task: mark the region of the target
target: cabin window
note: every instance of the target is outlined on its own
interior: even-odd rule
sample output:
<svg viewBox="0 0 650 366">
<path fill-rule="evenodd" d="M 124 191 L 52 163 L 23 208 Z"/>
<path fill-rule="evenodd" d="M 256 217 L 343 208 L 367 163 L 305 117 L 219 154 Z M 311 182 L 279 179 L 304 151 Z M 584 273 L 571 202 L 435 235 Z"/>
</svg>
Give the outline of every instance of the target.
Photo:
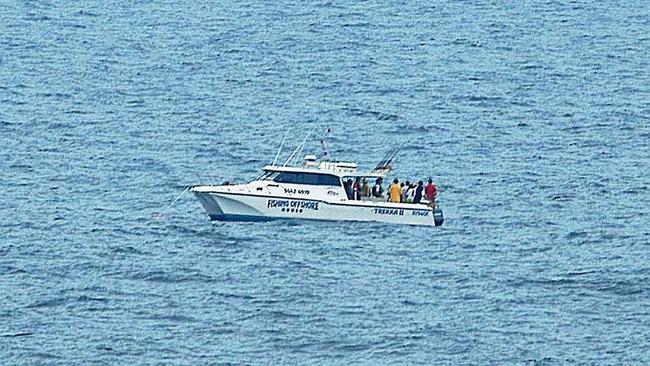
<svg viewBox="0 0 650 366">
<path fill-rule="evenodd" d="M 280 183 L 300 184 L 309 185 L 337 186 L 341 186 L 339 177 L 334 175 L 324 174 L 307 173 L 287 172 L 280 172 L 277 176 L 273 178 L 274 181 Z"/>
</svg>

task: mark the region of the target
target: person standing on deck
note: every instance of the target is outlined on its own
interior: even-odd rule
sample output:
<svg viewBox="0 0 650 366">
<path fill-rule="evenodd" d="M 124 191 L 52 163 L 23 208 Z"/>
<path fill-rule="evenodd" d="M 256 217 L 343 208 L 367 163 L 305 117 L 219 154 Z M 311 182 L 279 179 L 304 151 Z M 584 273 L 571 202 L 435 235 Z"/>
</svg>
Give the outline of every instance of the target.
<svg viewBox="0 0 650 366">
<path fill-rule="evenodd" d="M 415 190 L 413 201 L 414 204 L 419 204 L 422 198 L 423 191 L 424 189 L 423 185 L 423 181 L 419 181 Z"/>
<path fill-rule="evenodd" d="M 409 203 L 413 203 L 414 200 L 415 190 L 416 187 L 414 183 L 411 183 L 407 191 L 406 198 L 405 202 Z"/>
<path fill-rule="evenodd" d="M 389 202 L 398 203 L 400 203 L 402 194 L 401 193 L 401 188 L 398 180 L 397 178 L 393 180 L 393 184 L 390 186 L 388 191 L 389 195 Z"/>
<path fill-rule="evenodd" d="M 363 178 L 362 181 L 361 193 L 362 197 L 369 197 L 370 195 L 370 188 L 369 186 L 366 178 Z"/>
<path fill-rule="evenodd" d="M 382 184 L 383 180 L 381 177 L 376 179 L 376 183 L 374 187 L 372 189 L 372 196 L 376 198 L 382 198 L 383 196 L 383 191 Z"/>
<path fill-rule="evenodd" d="M 402 191 L 401 192 L 401 202 L 406 202 L 407 200 L 407 193 L 410 186 L 410 182 L 409 181 L 405 181 L 407 182 L 401 186 Z"/>
<path fill-rule="evenodd" d="M 425 188 L 425 198 L 429 201 L 431 205 L 435 207 L 435 200 L 437 193 L 437 189 L 435 185 L 433 184 L 432 179 L 428 179 L 428 184 Z"/>
<path fill-rule="evenodd" d="M 361 200 L 361 189 L 360 178 L 358 177 L 356 177 L 354 182 L 353 185 L 353 199 L 356 200 Z"/>
<path fill-rule="evenodd" d="M 349 200 L 353 199 L 352 184 L 352 180 L 350 179 L 344 181 L 344 187 L 347 197 Z"/>
</svg>

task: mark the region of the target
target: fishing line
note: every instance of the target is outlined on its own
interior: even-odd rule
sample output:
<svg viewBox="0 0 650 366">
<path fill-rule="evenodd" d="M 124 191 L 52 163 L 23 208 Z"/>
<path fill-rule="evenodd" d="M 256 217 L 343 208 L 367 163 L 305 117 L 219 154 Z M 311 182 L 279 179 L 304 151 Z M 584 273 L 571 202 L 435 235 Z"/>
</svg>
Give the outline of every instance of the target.
<svg viewBox="0 0 650 366">
<path fill-rule="evenodd" d="M 156 218 L 160 221 L 162 221 L 164 217 L 166 211 L 168 211 L 182 196 L 192 188 L 192 186 L 186 186 L 186 188 L 167 206 L 162 210 L 159 213 Z"/>
</svg>

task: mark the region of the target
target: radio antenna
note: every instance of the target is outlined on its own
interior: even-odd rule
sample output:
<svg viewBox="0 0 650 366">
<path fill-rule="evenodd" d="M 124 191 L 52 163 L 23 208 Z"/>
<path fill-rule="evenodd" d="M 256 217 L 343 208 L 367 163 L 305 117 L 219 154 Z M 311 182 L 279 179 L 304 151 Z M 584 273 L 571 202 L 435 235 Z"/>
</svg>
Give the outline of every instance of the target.
<svg viewBox="0 0 650 366">
<path fill-rule="evenodd" d="M 329 151 L 327 146 L 326 139 L 327 135 L 331 132 L 331 128 L 327 127 L 320 140 L 321 145 L 323 150 L 323 157 L 320 159 L 323 161 L 329 161 Z"/>
<path fill-rule="evenodd" d="M 271 165 L 274 166 L 275 166 L 277 160 L 280 154 L 284 144 L 287 136 L 289 132 L 290 128 L 287 128 L 277 153 Z"/>
</svg>

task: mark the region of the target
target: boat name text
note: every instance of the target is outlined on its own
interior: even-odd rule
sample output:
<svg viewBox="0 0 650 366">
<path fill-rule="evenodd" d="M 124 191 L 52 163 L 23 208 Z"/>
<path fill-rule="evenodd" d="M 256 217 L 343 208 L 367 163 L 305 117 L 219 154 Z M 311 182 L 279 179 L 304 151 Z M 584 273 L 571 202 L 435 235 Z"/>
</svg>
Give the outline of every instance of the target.
<svg viewBox="0 0 650 366">
<path fill-rule="evenodd" d="M 403 216 L 404 214 L 404 210 L 402 209 L 397 209 L 379 208 L 375 208 L 373 213 L 380 215 L 390 215 Z M 421 216 L 425 217 L 429 215 L 430 211 L 426 210 L 414 210 L 410 212 L 412 216 Z"/>
<path fill-rule="evenodd" d="M 396 215 L 403 216 L 404 214 L 404 210 L 400 209 L 393 209 L 379 208 L 375 208 L 374 211 L 375 214 L 384 215 Z"/>
<path fill-rule="evenodd" d="M 319 210 L 319 202 L 309 201 L 284 200 L 269 199 L 267 203 L 267 208 L 286 208 L 303 209 L 317 211 Z"/>
</svg>

